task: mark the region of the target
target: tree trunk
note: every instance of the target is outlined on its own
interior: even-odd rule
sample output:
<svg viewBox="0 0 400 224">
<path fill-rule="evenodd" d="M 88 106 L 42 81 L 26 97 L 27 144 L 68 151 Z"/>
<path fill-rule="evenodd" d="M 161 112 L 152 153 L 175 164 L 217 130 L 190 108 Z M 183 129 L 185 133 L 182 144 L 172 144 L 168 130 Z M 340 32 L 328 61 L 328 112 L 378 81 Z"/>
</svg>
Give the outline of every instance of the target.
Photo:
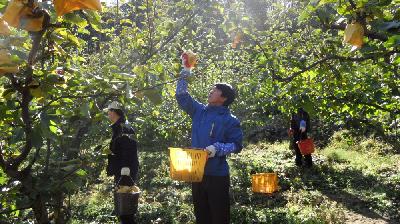
<svg viewBox="0 0 400 224">
<path fill-rule="evenodd" d="M 36 220 L 39 224 L 46 224 L 50 223 L 49 221 L 48 214 L 47 210 L 43 201 L 42 198 L 41 194 L 39 193 L 36 197 L 36 198 L 32 207 L 33 209 Z"/>
<path fill-rule="evenodd" d="M 54 211 L 55 217 L 54 215 L 55 223 L 58 224 L 65 224 L 66 222 L 65 212 L 63 210 L 64 195 L 62 191 L 58 192 L 57 192 L 55 196 L 56 205 Z"/>
</svg>

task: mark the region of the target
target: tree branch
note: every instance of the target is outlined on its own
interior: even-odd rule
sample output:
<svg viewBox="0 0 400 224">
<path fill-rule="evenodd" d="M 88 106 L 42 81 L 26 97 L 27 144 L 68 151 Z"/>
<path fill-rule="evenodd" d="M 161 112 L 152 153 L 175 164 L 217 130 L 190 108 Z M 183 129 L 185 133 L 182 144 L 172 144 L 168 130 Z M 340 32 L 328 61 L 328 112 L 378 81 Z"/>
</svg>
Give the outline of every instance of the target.
<svg viewBox="0 0 400 224">
<path fill-rule="evenodd" d="M 364 55 L 366 56 L 360 57 L 347 57 L 336 55 L 328 56 L 331 58 L 329 59 L 334 59 L 343 61 L 347 61 L 360 62 L 372 59 L 376 59 L 381 58 L 392 55 L 396 53 L 400 53 L 400 48 L 399 50 L 395 50 L 384 52 L 377 52 Z"/>
<path fill-rule="evenodd" d="M 356 9 L 356 5 L 353 0 L 349 0 L 349 2 L 352 8 L 355 9 Z"/>
<path fill-rule="evenodd" d="M 388 109 L 376 104 L 368 102 L 365 102 L 359 99 L 352 96 L 344 98 L 337 98 L 334 96 L 329 96 L 324 99 L 339 101 L 339 102 L 348 103 L 352 101 L 352 102 L 363 105 L 370 106 L 382 111 L 393 113 L 399 113 L 399 110 L 395 110 L 397 109 L 392 110 Z"/>
<path fill-rule="evenodd" d="M 287 77 L 282 77 L 276 74 L 274 69 L 273 68 L 271 72 L 272 74 L 272 78 L 277 80 L 281 82 L 286 82 L 286 83 L 290 82 L 296 77 L 307 71 L 308 71 L 318 65 L 330 60 L 350 61 L 355 62 L 360 62 L 372 59 L 382 58 L 383 57 L 397 53 L 400 53 L 400 50 L 392 50 L 394 51 L 382 52 L 374 53 L 365 55 L 364 57 L 346 57 L 337 55 L 333 55 L 327 56 L 319 60 L 304 68 L 297 72 L 292 73 L 292 74 Z"/>
<path fill-rule="evenodd" d="M 32 160 L 29 163 L 26 168 L 23 168 L 25 169 L 20 172 L 25 173 L 26 173 L 30 171 L 33 165 L 36 161 L 39 156 L 40 148 L 36 148 L 36 150 Z"/>
<path fill-rule="evenodd" d="M 16 211 L 29 209 L 33 207 L 31 206 L 24 206 L 26 207 L 17 208 L 9 210 L 1 211 L 0 214 L 8 214 Z M 2 221 L 3 220 L 0 220 L 0 224 L 3 224 Z"/>
<path fill-rule="evenodd" d="M 30 32 L 31 37 L 32 41 L 32 47 L 30 52 L 28 56 L 28 63 L 31 67 L 37 61 L 35 57 L 37 53 L 39 50 L 45 30 L 41 30 L 43 31 L 34 32 Z"/>
<path fill-rule="evenodd" d="M 162 42 L 158 48 L 154 50 L 149 52 L 146 57 L 141 60 L 140 64 L 144 64 L 156 54 L 158 54 L 162 52 L 167 44 L 172 41 L 181 30 L 192 20 L 197 13 L 198 12 L 193 11 L 183 22 L 180 26 L 176 27 L 174 31 L 166 38 L 164 42 Z M 126 65 L 121 66 L 121 70 L 125 70 L 127 68 L 128 64 L 124 64 Z"/>
<path fill-rule="evenodd" d="M 64 95 L 57 97 L 53 99 L 41 108 L 35 115 L 36 116 L 47 109 L 53 103 L 59 100 L 67 98 L 74 99 L 94 98 L 96 98 L 102 96 L 119 96 L 123 94 L 119 93 L 108 93 L 100 92 L 100 93 L 84 95 Z M 138 89 L 134 91 L 131 92 L 134 93 L 135 93 L 147 90 L 154 89 L 160 86 L 166 85 L 167 84 L 172 83 L 178 80 L 180 78 L 176 78 L 169 81 L 164 82 L 156 84 L 152 86 L 143 88 L 142 89 Z"/>
<path fill-rule="evenodd" d="M 50 138 L 47 138 L 46 141 L 46 146 L 47 150 L 46 154 L 45 165 L 44 171 L 45 175 L 48 175 L 48 168 L 50 159 L 51 147 Z"/>
<path fill-rule="evenodd" d="M 315 62 L 308 66 L 297 72 L 292 73 L 290 76 L 283 78 L 277 75 L 273 75 L 276 76 L 273 78 L 281 82 L 289 82 L 293 80 L 296 77 L 307 71 L 308 71 L 316 66 L 325 62 L 331 59 L 329 57 L 325 57 Z"/>
<path fill-rule="evenodd" d="M 194 12 L 191 13 L 180 26 L 175 29 L 166 39 L 163 43 L 161 43 L 159 47 L 155 50 L 149 53 L 149 54 L 142 62 L 142 64 L 146 63 L 149 59 L 157 53 L 161 53 L 164 49 L 165 46 L 176 37 L 176 36 L 184 27 L 188 25 L 191 20 L 193 19 L 196 14 L 195 10 Z"/>
<path fill-rule="evenodd" d="M 3 170 L 5 173 L 7 165 L 6 161 L 5 161 L 2 153 L 3 149 L 3 145 L 1 141 L 0 142 L 0 166 Z"/>
<path fill-rule="evenodd" d="M 25 138 L 25 145 L 20 155 L 14 159 L 11 159 L 10 166 L 15 169 L 19 166 L 21 162 L 25 160 L 31 150 L 32 146 L 32 123 L 31 118 L 29 112 L 29 105 L 32 99 L 32 95 L 30 93 L 28 84 L 32 81 L 33 71 L 31 67 L 28 67 L 27 71 L 25 73 L 26 77 L 25 80 L 25 84 L 22 90 L 21 95 L 22 93 L 21 114 L 22 118 L 25 128 L 24 126 Z"/>
</svg>

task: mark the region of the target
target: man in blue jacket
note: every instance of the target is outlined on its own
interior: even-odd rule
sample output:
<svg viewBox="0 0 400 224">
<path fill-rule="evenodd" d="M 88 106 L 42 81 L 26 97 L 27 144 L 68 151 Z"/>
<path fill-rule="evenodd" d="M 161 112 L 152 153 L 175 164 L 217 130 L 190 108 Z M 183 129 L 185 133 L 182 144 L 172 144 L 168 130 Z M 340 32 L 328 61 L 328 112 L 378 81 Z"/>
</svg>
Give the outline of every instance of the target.
<svg viewBox="0 0 400 224">
<path fill-rule="evenodd" d="M 190 74 L 188 70 L 183 70 L 177 85 L 176 94 L 176 98 L 179 105 L 192 119 L 192 147 L 205 149 L 210 154 L 205 167 L 204 176 L 202 182 L 196 183 L 192 183 L 192 193 L 196 223 L 203 224 L 226 224 L 230 223 L 230 212 L 229 189 L 230 181 L 228 164 L 226 160 L 226 156 L 232 153 L 237 153 L 241 151 L 243 134 L 241 129 L 239 120 L 231 114 L 228 106 L 235 100 L 235 92 L 230 85 L 223 83 L 215 84 L 208 96 L 208 104 L 205 105 L 193 99 L 190 95 L 187 90 L 188 85 L 186 79 Z"/>
</svg>

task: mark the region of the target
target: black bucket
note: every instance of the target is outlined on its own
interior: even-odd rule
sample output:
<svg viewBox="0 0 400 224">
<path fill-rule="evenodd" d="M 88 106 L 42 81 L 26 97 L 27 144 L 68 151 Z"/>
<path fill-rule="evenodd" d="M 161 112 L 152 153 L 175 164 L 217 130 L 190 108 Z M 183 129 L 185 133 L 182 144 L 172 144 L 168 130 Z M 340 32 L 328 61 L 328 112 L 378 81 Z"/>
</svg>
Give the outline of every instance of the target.
<svg viewBox="0 0 400 224">
<path fill-rule="evenodd" d="M 140 193 L 140 192 L 121 193 L 115 192 L 114 193 L 114 201 L 115 211 L 118 216 L 135 214 L 137 212 L 138 206 L 138 201 Z"/>
</svg>

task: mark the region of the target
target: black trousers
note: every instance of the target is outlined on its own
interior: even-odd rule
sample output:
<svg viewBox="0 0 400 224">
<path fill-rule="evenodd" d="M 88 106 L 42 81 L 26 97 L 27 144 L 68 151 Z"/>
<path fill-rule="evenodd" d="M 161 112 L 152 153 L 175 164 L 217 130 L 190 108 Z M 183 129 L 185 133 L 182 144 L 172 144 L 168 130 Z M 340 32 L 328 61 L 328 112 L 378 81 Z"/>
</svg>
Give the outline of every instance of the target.
<svg viewBox="0 0 400 224">
<path fill-rule="evenodd" d="M 292 147 L 294 148 L 296 159 L 295 157 L 295 162 L 297 166 L 301 166 L 303 164 L 302 159 L 303 155 L 302 155 L 298 146 L 296 142 L 298 141 L 292 141 Z M 310 154 L 308 155 L 304 155 L 304 165 L 307 167 L 311 167 L 313 165 L 312 160 L 312 155 Z"/>
<path fill-rule="evenodd" d="M 123 215 L 119 217 L 121 222 L 121 224 L 136 224 L 135 217 L 134 213 L 133 215 Z"/>
<path fill-rule="evenodd" d="M 229 189 L 230 183 L 229 176 L 204 176 L 202 182 L 196 183 L 192 183 L 192 193 L 194 208 L 195 215 L 197 224 L 229 224 L 230 220 L 230 208 Z"/>
</svg>

